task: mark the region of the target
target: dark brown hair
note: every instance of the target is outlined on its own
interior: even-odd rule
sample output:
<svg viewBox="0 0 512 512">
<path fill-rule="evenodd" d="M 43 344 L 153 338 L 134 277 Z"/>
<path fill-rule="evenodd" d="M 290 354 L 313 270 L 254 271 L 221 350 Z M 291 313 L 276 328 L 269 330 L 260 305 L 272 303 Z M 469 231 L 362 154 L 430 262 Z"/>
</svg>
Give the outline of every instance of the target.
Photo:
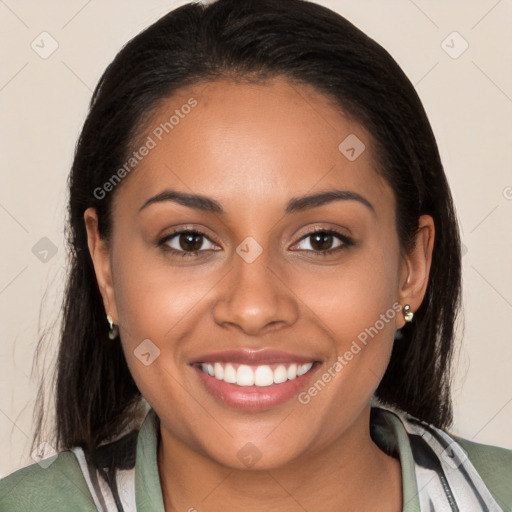
<svg viewBox="0 0 512 512">
<path fill-rule="evenodd" d="M 415 89 L 389 53 L 340 15 L 324 7 L 301 0 L 219 0 L 209 5 L 187 4 L 167 14 L 130 41 L 107 68 L 96 87 L 77 146 L 69 181 L 69 221 L 67 226 L 70 266 L 64 301 L 56 384 L 56 446 L 62 450 L 79 444 L 93 453 L 99 444 L 115 438 L 130 422 L 141 396 L 130 373 L 119 341 L 109 341 L 105 312 L 88 247 L 83 214 L 91 206 L 98 212 L 100 236 L 108 241 L 111 230 L 111 206 L 116 189 L 99 200 L 94 194 L 126 160 L 144 121 L 160 101 L 186 85 L 223 79 L 257 80 L 283 76 L 293 83 L 313 86 L 361 124 L 373 137 L 380 173 L 392 187 L 396 200 L 397 230 L 403 251 L 412 248 L 420 215 L 429 214 L 434 218 L 436 233 L 431 271 L 425 298 L 412 323 L 403 328 L 403 338 L 395 341 L 391 360 L 376 394 L 379 399 L 443 429 L 451 423 L 450 372 L 454 335 L 454 324 L 459 306 L 461 286 L 461 258 L 458 228 L 452 199 L 432 130 Z"/>
</svg>

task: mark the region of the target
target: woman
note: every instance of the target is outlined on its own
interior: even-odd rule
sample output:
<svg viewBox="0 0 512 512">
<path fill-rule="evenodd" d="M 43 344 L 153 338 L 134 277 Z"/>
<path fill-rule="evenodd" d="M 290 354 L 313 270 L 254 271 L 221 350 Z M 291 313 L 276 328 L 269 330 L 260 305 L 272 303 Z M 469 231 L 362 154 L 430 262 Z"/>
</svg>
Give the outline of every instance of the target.
<svg viewBox="0 0 512 512">
<path fill-rule="evenodd" d="M 105 72 L 96 88 L 77 148 L 70 178 L 69 231 L 71 261 L 56 383 L 56 443 L 60 454 L 12 474 L 0 483 L 0 511 L 53 510 L 219 511 L 224 510 L 504 511 L 512 509 L 512 451 L 465 441 L 446 433 L 453 419 L 449 384 L 455 320 L 460 302 L 460 244 L 455 213 L 436 143 L 419 98 L 407 78 L 387 52 L 342 17 L 325 8 L 298 0 L 219 0 L 208 6 L 189 4 L 169 13 L 126 45 Z"/>
</svg>

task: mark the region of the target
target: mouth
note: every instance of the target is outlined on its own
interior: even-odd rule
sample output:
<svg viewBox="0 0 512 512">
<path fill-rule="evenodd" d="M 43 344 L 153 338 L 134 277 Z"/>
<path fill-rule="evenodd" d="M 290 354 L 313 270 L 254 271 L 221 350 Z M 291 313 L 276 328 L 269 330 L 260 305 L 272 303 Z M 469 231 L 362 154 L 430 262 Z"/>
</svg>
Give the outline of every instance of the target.
<svg viewBox="0 0 512 512">
<path fill-rule="evenodd" d="M 292 355 L 274 351 L 229 351 L 199 358 L 189 364 L 197 376 L 204 389 L 219 403 L 231 407 L 253 411 L 267 410 L 281 405 L 290 400 L 308 385 L 322 363 L 316 359 Z"/>
<path fill-rule="evenodd" d="M 310 371 L 315 363 L 315 361 L 311 361 L 303 364 L 299 363 L 282 364 L 276 363 L 256 366 L 252 365 L 233 363 L 219 362 L 210 363 L 197 363 L 194 365 L 204 373 L 220 381 L 236 385 L 242 387 L 254 386 L 259 387 L 265 387 L 294 380 Z"/>
</svg>

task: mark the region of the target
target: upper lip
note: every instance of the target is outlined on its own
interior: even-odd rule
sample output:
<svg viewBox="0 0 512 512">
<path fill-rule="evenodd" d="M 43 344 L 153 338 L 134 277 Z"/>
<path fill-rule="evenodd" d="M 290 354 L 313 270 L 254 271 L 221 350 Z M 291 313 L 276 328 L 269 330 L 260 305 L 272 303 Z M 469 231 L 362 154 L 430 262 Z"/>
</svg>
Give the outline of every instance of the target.
<svg viewBox="0 0 512 512">
<path fill-rule="evenodd" d="M 222 362 L 232 362 L 241 364 L 256 365 L 280 363 L 307 363 L 316 361 L 316 357 L 298 355 L 281 351 L 270 349 L 251 350 L 247 349 L 234 349 L 209 353 L 197 357 L 191 360 L 190 364 Z"/>
</svg>

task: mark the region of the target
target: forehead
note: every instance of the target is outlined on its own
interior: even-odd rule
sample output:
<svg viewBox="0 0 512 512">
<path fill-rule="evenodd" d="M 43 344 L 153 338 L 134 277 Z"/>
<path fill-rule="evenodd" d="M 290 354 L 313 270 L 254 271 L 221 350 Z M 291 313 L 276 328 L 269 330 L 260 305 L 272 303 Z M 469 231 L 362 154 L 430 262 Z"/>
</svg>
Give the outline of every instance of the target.
<svg viewBox="0 0 512 512">
<path fill-rule="evenodd" d="M 120 188 L 116 202 L 139 207 L 147 198 L 160 192 L 167 187 L 190 193 L 207 195 L 224 204 L 227 212 L 247 206 L 248 195 L 256 203 L 281 202 L 317 189 L 343 188 L 371 196 L 378 202 L 393 199 L 390 188 L 377 172 L 372 139 L 363 127 L 343 113 L 332 101 L 309 86 L 292 84 L 284 79 L 274 79 L 262 84 L 238 83 L 227 81 L 198 84 L 180 90 L 171 97 L 161 101 L 154 111 L 134 149 L 138 153 L 135 167 Z"/>
</svg>

